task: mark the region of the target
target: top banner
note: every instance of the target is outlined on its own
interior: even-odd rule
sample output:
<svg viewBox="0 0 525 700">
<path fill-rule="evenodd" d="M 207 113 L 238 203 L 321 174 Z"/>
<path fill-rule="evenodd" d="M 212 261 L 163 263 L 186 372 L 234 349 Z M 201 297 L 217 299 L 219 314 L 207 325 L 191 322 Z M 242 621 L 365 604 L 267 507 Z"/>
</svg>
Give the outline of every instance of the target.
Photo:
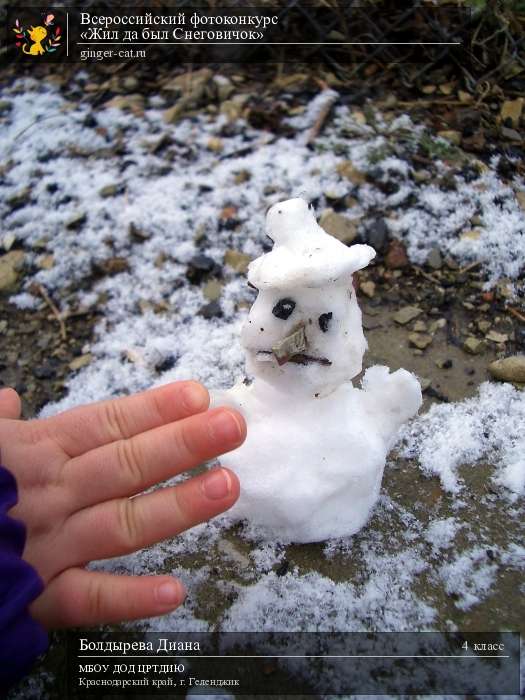
<svg viewBox="0 0 525 700">
<path fill-rule="evenodd" d="M 207 7 L 183 4 L 179 7 L 133 8 L 100 6 L 68 7 L 8 7 L 5 31 L 5 53 L 8 61 L 25 61 L 34 64 L 46 62 L 160 62 L 197 63 L 246 62 L 257 63 L 308 62 L 365 63 L 372 59 L 386 64 L 432 62 L 452 52 L 461 61 L 468 60 L 470 10 L 464 7 L 428 5 L 424 3 L 360 2 L 325 5 L 291 2 L 288 7 L 257 6 Z"/>
</svg>

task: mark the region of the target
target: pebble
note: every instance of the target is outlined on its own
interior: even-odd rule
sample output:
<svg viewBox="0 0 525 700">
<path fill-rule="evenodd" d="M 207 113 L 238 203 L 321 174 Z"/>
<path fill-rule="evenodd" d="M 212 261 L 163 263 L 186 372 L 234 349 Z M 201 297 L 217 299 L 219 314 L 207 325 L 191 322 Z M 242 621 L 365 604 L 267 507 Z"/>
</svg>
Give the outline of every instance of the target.
<svg viewBox="0 0 525 700">
<path fill-rule="evenodd" d="M 436 366 L 440 369 L 450 369 L 453 365 L 453 363 L 451 359 L 440 359 L 435 362 Z"/>
<path fill-rule="evenodd" d="M 359 288 L 362 293 L 369 298 L 373 298 L 375 294 L 376 285 L 373 281 L 369 280 L 360 283 Z"/>
<path fill-rule="evenodd" d="M 15 286 L 18 280 L 25 261 L 25 254 L 19 250 L 15 250 L 9 252 L 2 256 L 0 256 L 0 291 L 10 290 Z"/>
<path fill-rule="evenodd" d="M 344 161 L 339 163 L 336 169 L 337 169 L 338 174 L 345 178 L 351 182 L 355 185 L 361 185 L 366 182 L 366 178 L 365 174 L 354 167 L 351 161 Z"/>
<path fill-rule="evenodd" d="M 99 191 L 99 195 L 103 198 L 107 198 L 115 196 L 121 193 L 124 188 L 122 184 L 116 183 L 112 183 L 102 187 Z"/>
<path fill-rule="evenodd" d="M 428 266 L 435 270 L 441 269 L 443 262 L 443 260 L 440 252 L 438 248 L 433 248 L 429 253 L 426 261 Z"/>
<path fill-rule="evenodd" d="M 492 330 L 485 335 L 486 339 L 493 342 L 498 343 L 504 343 L 508 341 L 509 337 L 507 334 L 500 333 L 494 330 Z"/>
<path fill-rule="evenodd" d="M 73 371 L 79 370 L 83 367 L 88 365 L 92 361 L 93 357 L 91 353 L 87 353 L 73 359 L 69 364 L 69 368 Z"/>
<path fill-rule="evenodd" d="M 388 229 L 384 219 L 380 218 L 373 221 L 367 232 L 367 242 L 377 251 L 383 251 L 388 241 Z"/>
<path fill-rule="evenodd" d="M 420 308 L 413 306 L 407 306 L 400 309 L 394 314 L 393 318 L 395 322 L 401 325 L 405 325 L 419 316 L 423 312 Z"/>
<path fill-rule="evenodd" d="M 219 280 L 215 279 L 210 279 L 204 286 L 202 290 L 203 295 L 209 302 L 216 301 L 220 298 L 222 291 L 223 285 Z"/>
<path fill-rule="evenodd" d="M 490 322 L 486 320 L 479 320 L 476 325 L 477 325 L 478 330 L 482 333 L 486 333 L 490 330 L 491 326 Z"/>
<path fill-rule="evenodd" d="M 426 348 L 431 344 L 433 339 L 431 335 L 423 333 L 415 333 L 410 333 L 408 337 L 410 345 L 422 350 Z"/>
<path fill-rule="evenodd" d="M 220 138 L 216 137 L 210 137 L 210 138 L 207 143 L 207 148 L 213 152 L 218 153 L 222 151 L 224 147 L 224 143 L 223 142 Z"/>
<path fill-rule="evenodd" d="M 251 260 L 250 256 L 239 251 L 232 249 L 227 249 L 224 255 L 224 263 L 231 267 L 237 272 L 241 273 L 245 273 Z"/>
<path fill-rule="evenodd" d="M 30 202 L 31 192 L 30 188 L 26 188 L 21 191 L 14 194 L 7 198 L 6 197 L 6 202 L 9 207 L 13 210 L 20 208 L 24 206 Z"/>
<path fill-rule="evenodd" d="M 348 245 L 354 241 L 357 235 L 357 226 L 355 222 L 347 217 L 337 213 L 331 209 L 327 209 L 322 214 L 319 221 L 319 225 L 328 233 L 340 241 Z"/>
<path fill-rule="evenodd" d="M 150 239 L 151 235 L 149 232 L 144 231 L 140 228 L 135 225 L 134 222 L 130 222 L 128 229 L 129 234 L 131 238 L 135 241 L 139 242 L 143 242 Z"/>
<path fill-rule="evenodd" d="M 11 111 L 13 106 L 11 102 L 3 99 L 4 100 L 0 100 L 0 114 L 2 114 Z"/>
<path fill-rule="evenodd" d="M 87 216 L 85 212 L 76 213 L 65 223 L 66 229 L 71 230 L 79 229 L 87 220 Z"/>
<path fill-rule="evenodd" d="M 202 306 L 198 312 L 198 314 L 206 319 L 209 319 L 217 317 L 222 317 L 223 313 L 220 305 L 217 301 L 213 301 L 203 306 Z"/>
<path fill-rule="evenodd" d="M 419 384 L 420 382 L 422 392 L 424 392 L 428 390 L 431 385 L 431 379 L 424 377 L 419 377 Z"/>
<path fill-rule="evenodd" d="M 472 336 L 466 338 L 463 344 L 463 349 L 467 352 L 471 354 L 478 354 L 482 353 L 485 348 L 485 344 L 483 340 L 477 338 Z"/>
<path fill-rule="evenodd" d="M 418 320 L 420 321 L 416 321 L 413 327 L 413 331 L 415 332 L 419 332 L 419 333 L 427 331 L 427 325 L 424 321 Z"/>
<path fill-rule="evenodd" d="M 8 252 L 11 248 L 16 240 L 16 236 L 12 233 L 9 233 L 5 234 L 2 241 L 2 245 L 5 251 Z"/>
<path fill-rule="evenodd" d="M 488 367 L 488 371 L 494 378 L 502 381 L 517 382 L 525 382 L 525 355 L 514 355 L 492 362 Z"/>
<path fill-rule="evenodd" d="M 385 259 L 385 264 L 388 269 L 400 269 L 406 267 L 409 263 L 404 244 L 400 241 L 394 238 L 390 243 Z"/>
</svg>

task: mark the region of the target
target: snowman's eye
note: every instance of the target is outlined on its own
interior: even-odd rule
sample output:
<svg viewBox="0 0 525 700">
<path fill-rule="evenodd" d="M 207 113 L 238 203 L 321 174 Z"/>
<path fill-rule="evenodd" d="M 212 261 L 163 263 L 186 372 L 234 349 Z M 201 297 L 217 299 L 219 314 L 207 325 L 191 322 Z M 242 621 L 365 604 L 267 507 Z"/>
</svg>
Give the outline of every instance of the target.
<svg viewBox="0 0 525 700">
<path fill-rule="evenodd" d="M 328 330 L 329 324 L 333 316 L 333 312 L 329 312 L 320 315 L 318 320 L 319 326 L 322 332 L 327 332 Z"/>
<path fill-rule="evenodd" d="M 296 304 L 292 299 L 288 298 L 284 298 L 279 300 L 272 310 L 272 314 L 278 318 L 284 320 L 288 319 L 294 311 Z"/>
</svg>

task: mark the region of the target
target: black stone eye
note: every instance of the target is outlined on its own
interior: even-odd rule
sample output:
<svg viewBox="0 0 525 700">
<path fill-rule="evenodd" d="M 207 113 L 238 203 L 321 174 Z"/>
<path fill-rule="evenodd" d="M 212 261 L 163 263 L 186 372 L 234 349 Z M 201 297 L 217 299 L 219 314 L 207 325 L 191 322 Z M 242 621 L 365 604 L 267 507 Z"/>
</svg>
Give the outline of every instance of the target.
<svg viewBox="0 0 525 700">
<path fill-rule="evenodd" d="M 328 312 L 320 315 L 318 320 L 319 324 L 319 326 L 322 332 L 327 332 L 329 325 L 330 322 L 333 316 L 332 312 Z"/>
<path fill-rule="evenodd" d="M 292 299 L 288 298 L 284 298 L 279 300 L 272 310 L 272 314 L 278 318 L 284 320 L 288 319 L 294 311 L 296 304 Z"/>
</svg>

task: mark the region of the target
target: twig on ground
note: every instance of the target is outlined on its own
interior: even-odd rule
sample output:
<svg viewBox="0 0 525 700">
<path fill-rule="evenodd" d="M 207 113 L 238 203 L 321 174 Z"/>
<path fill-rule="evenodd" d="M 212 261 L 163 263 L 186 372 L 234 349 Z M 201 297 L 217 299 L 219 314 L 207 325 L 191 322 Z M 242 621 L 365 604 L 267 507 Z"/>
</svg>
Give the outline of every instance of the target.
<svg viewBox="0 0 525 700">
<path fill-rule="evenodd" d="M 319 113 L 318 117 L 308 133 L 305 140 L 305 144 L 308 145 L 312 143 L 317 137 L 322 129 L 329 114 L 338 97 L 337 93 L 334 93 L 325 103 Z M 326 90 L 326 85 L 322 88 Z"/>
<path fill-rule="evenodd" d="M 465 273 L 470 271 L 476 268 L 481 265 L 481 261 L 475 261 L 464 267 L 459 269 L 458 273 Z"/>
<path fill-rule="evenodd" d="M 67 332 L 63 316 L 53 301 L 50 297 L 47 291 L 42 284 L 36 283 L 33 287 L 37 290 L 51 310 L 54 318 L 56 319 L 59 324 L 60 329 L 60 333 L 63 340 L 67 340 Z"/>
<path fill-rule="evenodd" d="M 525 315 L 524 315 L 517 310 L 512 307 L 507 307 L 507 310 L 514 316 L 523 322 L 525 322 Z"/>
</svg>

